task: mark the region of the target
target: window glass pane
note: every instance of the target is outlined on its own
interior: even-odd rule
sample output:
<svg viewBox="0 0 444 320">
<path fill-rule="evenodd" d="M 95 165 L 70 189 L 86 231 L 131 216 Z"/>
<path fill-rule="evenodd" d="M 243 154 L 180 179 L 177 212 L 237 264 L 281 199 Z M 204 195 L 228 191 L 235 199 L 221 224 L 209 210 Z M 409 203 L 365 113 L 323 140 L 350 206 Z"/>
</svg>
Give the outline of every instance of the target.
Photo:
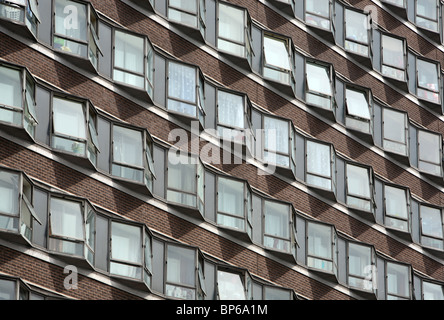
<svg viewBox="0 0 444 320">
<path fill-rule="evenodd" d="M 372 280 L 371 277 L 369 280 L 369 271 L 372 267 L 372 252 L 370 247 L 357 244 L 353 243 L 349 243 L 349 252 L 348 267 L 349 277 L 348 279 L 351 286 L 364 289 L 368 289 L 368 282 Z"/>
<path fill-rule="evenodd" d="M 197 0 L 170 0 L 169 3 L 168 14 L 168 18 L 179 22 L 193 27 L 197 27 Z"/>
<path fill-rule="evenodd" d="M 306 66 L 307 80 L 308 90 L 323 94 L 328 96 L 332 96 L 332 90 L 331 85 L 328 68 L 318 65 L 310 63 L 307 63 Z"/>
<path fill-rule="evenodd" d="M 289 244 L 290 246 L 290 227 L 289 206 L 270 201 L 265 201 L 264 211 L 265 223 L 264 245 L 268 247 L 288 252 L 290 249 Z"/>
<path fill-rule="evenodd" d="M 348 114 L 361 118 L 365 119 L 370 120 L 370 116 L 369 105 L 366 96 L 364 92 L 356 91 L 357 90 L 346 89 L 346 103 Z"/>
<path fill-rule="evenodd" d="M 443 239 L 443 229 L 441 217 L 441 212 L 439 209 L 425 206 L 420 207 L 421 216 L 421 220 L 422 234 L 433 237 Z"/>
<path fill-rule="evenodd" d="M 168 245 L 167 256 L 167 278 L 166 295 L 184 299 L 195 299 L 195 288 L 196 284 L 195 275 L 196 266 L 195 255 L 196 251 L 195 250 Z M 181 286 L 188 286 L 193 288 L 186 288 Z"/>
<path fill-rule="evenodd" d="M 404 43 L 402 40 L 388 36 L 382 34 L 382 40 L 381 38 L 382 43 L 383 53 L 383 63 L 400 69 L 404 69 L 405 65 L 404 47 Z"/>
<path fill-rule="evenodd" d="M 347 186 L 348 194 L 357 195 L 366 198 L 370 198 L 370 185 L 369 174 L 368 169 L 361 167 L 353 165 L 347 164 Z"/>
<path fill-rule="evenodd" d="M 0 67 L 0 105 L 12 106 L 22 108 L 22 82 L 21 71 L 15 69 L 4 67 Z M 0 120 L 11 122 L 13 122 L 2 118 L 3 111 L 0 115 Z"/>
<path fill-rule="evenodd" d="M 77 2 L 66 0 L 55 0 L 55 32 L 60 35 L 73 39 L 87 41 L 87 10 L 86 5 Z"/>
<path fill-rule="evenodd" d="M 365 56 L 369 56 L 369 51 L 368 46 L 369 42 L 368 29 L 369 31 L 368 19 L 367 15 L 351 10 L 345 10 L 345 26 L 346 36 L 345 47 L 346 49 Z"/>
<path fill-rule="evenodd" d="M 236 42 L 240 43 L 244 43 L 244 30 L 245 26 L 244 19 L 245 14 L 243 10 L 236 8 L 232 6 L 221 3 L 219 3 L 219 28 L 218 32 L 220 37 Z"/>
<path fill-rule="evenodd" d="M 427 89 L 431 91 L 437 92 L 439 90 L 438 81 L 438 74 L 437 65 L 433 63 L 426 61 L 418 59 L 417 61 L 418 83 L 419 87 Z"/>
<path fill-rule="evenodd" d="M 266 286 L 264 290 L 264 296 L 265 294 L 264 300 L 291 300 L 291 295 L 290 290 L 283 289 L 279 288 L 270 287 Z"/>
<path fill-rule="evenodd" d="M 117 126 L 113 126 L 113 161 L 116 162 L 133 166 L 139 167 L 143 167 L 143 134 L 139 131 Z"/>
<path fill-rule="evenodd" d="M 390 186 L 384 186 L 385 198 L 385 212 L 388 216 L 406 220 L 408 219 L 407 198 L 406 191 L 403 189 Z"/>
<path fill-rule="evenodd" d="M 195 117 L 197 116 L 196 107 L 197 100 L 196 91 L 197 86 L 196 73 L 196 68 L 189 66 L 171 62 L 170 61 L 168 71 L 168 97 L 170 98 L 168 101 L 168 109 L 174 111 Z"/>
<path fill-rule="evenodd" d="M 264 50 L 265 64 L 281 68 L 286 70 L 290 70 L 290 65 L 288 57 L 289 57 L 287 45 L 285 40 L 281 40 L 276 38 L 264 36 Z"/>
<path fill-rule="evenodd" d="M 284 120 L 276 119 L 278 118 L 265 117 L 264 120 L 265 142 L 265 149 L 269 151 L 274 151 L 287 154 L 289 153 L 289 129 L 288 122 Z M 276 139 L 270 139 L 273 135 Z"/>
<path fill-rule="evenodd" d="M 332 260 L 332 231 L 331 227 L 325 225 L 313 223 L 308 223 L 308 250 L 307 265 L 310 267 L 314 267 L 320 269 L 331 271 L 333 269 Z"/>
<path fill-rule="evenodd" d="M 218 270 L 217 274 L 218 278 L 217 280 L 219 297 L 220 300 L 244 300 L 246 299 L 243 282 L 240 275 L 234 273 Z"/>
<path fill-rule="evenodd" d="M 115 34 L 115 59 L 114 66 L 137 73 L 143 73 L 144 67 L 144 38 L 136 36 L 125 33 L 124 32 L 116 31 Z"/>
<path fill-rule="evenodd" d="M 0 300 L 16 300 L 16 294 L 15 290 L 16 286 L 16 282 L 8 280 L 0 279 Z"/>
<path fill-rule="evenodd" d="M 307 141 L 306 148 L 307 146 L 307 174 L 313 174 L 324 177 L 329 178 L 331 177 L 331 149 L 329 145 L 318 143 L 311 141 Z M 316 180 L 311 182 L 319 182 L 323 183 L 319 186 L 325 186 L 331 188 L 331 184 L 327 182 L 323 182 Z M 314 177 L 309 179 L 315 179 Z"/>
<path fill-rule="evenodd" d="M 443 286 L 441 285 L 436 284 L 424 281 L 423 282 L 423 299 L 426 300 L 444 300 L 444 295 Z"/>
<path fill-rule="evenodd" d="M 245 217 L 244 208 L 244 188 L 245 184 L 242 182 L 230 179 L 222 178 L 218 178 L 218 211 L 241 217 Z"/>
<path fill-rule="evenodd" d="M 419 158 L 421 161 L 425 161 L 430 162 L 436 164 L 440 164 L 440 157 L 441 143 L 439 135 L 424 131 L 420 130 L 418 132 L 418 140 Z"/>
<path fill-rule="evenodd" d="M 86 124 L 85 116 L 82 103 L 67 100 L 55 97 L 53 100 L 54 130 L 56 133 L 60 133 L 69 137 L 75 137 L 81 139 L 86 139 Z"/>
<path fill-rule="evenodd" d="M 112 259 L 114 259 L 140 264 L 142 263 L 142 246 L 141 231 L 140 227 L 133 226 L 115 222 L 112 222 L 111 253 Z"/>
<path fill-rule="evenodd" d="M 437 4 L 436 0 L 416 0 L 417 6 L 417 15 L 419 15 L 423 17 L 425 17 L 431 20 L 437 20 Z"/>
<path fill-rule="evenodd" d="M 408 298 L 410 289 L 409 286 L 409 268 L 406 266 L 393 263 L 387 263 L 387 289 L 388 299 L 395 299 L 401 297 Z M 390 296 L 395 295 L 399 297 Z"/>
<path fill-rule="evenodd" d="M 197 166 L 190 157 L 181 155 L 178 161 L 169 159 L 168 168 L 168 188 L 173 188 L 181 191 L 195 194 L 197 192 L 196 187 Z M 178 162 L 176 165 L 176 161 Z"/>
<path fill-rule="evenodd" d="M 306 12 L 314 13 L 318 15 L 322 16 L 326 18 L 329 18 L 330 8 L 330 0 L 306 0 Z"/>
<path fill-rule="evenodd" d="M 3 171 L 0 171 L 0 199 L 1 197 L 0 206 L 0 213 L 12 215 L 19 215 L 19 191 L 20 191 L 19 187 L 20 175 Z"/>
<path fill-rule="evenodd" d="M 218 91 L 218 124 L 225 125 L 230 127 L 243 128 L 245 127 L 244 122 L 244 99 L 242 96 L 222 91 Z"/>
<path fill-rule="evenodd" d="M 50 228 L 50 234 L 63 237 L 80 240 L 84 240 L 84 224 L 82 210 L 82 205 L 78 202 L 65 200 L 57 198 L 51 198 L 50 206 L 51 210 L 51 214 L 50 219 L 51 223 Z"/>
<path fill-rule="evenodd" d="M 399 153 L 406 154 L 407 149 L 406 144 L 406 118 L 405 114 L 389 109 L 385 108 L 383 110 L 383 126 L 384 144 L 384 148 Z"/>
</svg>

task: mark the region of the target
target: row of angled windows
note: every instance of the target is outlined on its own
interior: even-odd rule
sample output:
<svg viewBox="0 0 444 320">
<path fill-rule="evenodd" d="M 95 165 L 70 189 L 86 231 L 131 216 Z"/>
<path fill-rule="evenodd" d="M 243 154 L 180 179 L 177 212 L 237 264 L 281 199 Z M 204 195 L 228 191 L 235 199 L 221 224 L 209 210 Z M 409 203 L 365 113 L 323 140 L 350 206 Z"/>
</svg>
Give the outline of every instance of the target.
<svg viewBox="0 0 444 320">
<path fill-rule="evenodd" d="M 216 222 L 220 217 L 215 218 L 214 210 L 209 205 L 216 192 L 215 179 L 211 177 L 210 166 L 221 161 L 220 148 L 213 145 L 209 164 L 204 166 L 197 155 L 183 155 L 176 160 L 172 158 L 168 148 L 175 151 L 175 146 L 169 146 L 155 140 L 147 130 L 135 127 L 109 117 L 92 105 L 89 100 L 68 95 L 34 79 L 27 69 L 3 63 L 0 67 L 0 86 L 5 94 L 0 99 L 0 123 L 16 136 L 26 136 L 41 145 L 52 148 L 58 155 L 89 169 L 96 170 L 130 185 L 133 190 L 154 195 L 164 200 L 195 209 L 202 216 Z M 434 220 L 440 231 L 436 241 L 426 242 L 419 232 L 425 227 L 417 221 L 427 221 L 419 211 L 417 205 L 410 205 L 410 196 L 406 187 L 403 193 L 405 197 L 393 197 L 401 191 L 397 191 L 386 197 L 379 186 L 385 184 L 376 179 L 371 167 L 353 162 L 337 153 L 332 145 L 309 137 L 298 131 L 291 121 L 263 112 L 251 104 L 246 95 L 214 86 L 209 84 L 205 85 L 207 108 L 213 116 L 215 136 L 225 141 L 236 143 L 233 148 L 275 169 L 280 174 L 305 183 L 321 194 L 363 214 L 365 218 L 409 234 L 414 242 L 444 252 L 441 209 L 437 208 Z M 411 123 L 405 113 L 374 103 L 376 118 L 374 136 L 378 138 L 381 146 L 394 152 L 401 150 L 409 155 L 419 169 L 432 175 L 442 176 L 441 136 Z M 191 70 L 190 79 L 198 80 L 198 68 L 170 60 L 168 64 L 169 76 L 171 83 L 181 82 L 184 70 Z M 365 98 L 364 91 L 356 91 L 354 87 L 344 91 L 354 99 L 347 100 L 350 111 L 353 101 Z M 230 221 L 233 227 L 246 220 L 243 212 L 234 205 L 239 202 L 230 201 L 242 219 L 225 218 L 220 221 Z M 349 118 L 356 125 L 358 118 Z M 391 212 L 390 207 L 396 208 L 397 212 Z M 362 104 L 356 103 L 354 111 Z M 238 181 L 237 186 L 247 184 Z M 383 205 L 391 201 L 396 204 Z M 198 86 L 193 84 L 198 94 Z M 205 198 L 205 193 L 212 190 Z M 174 102 L 183 103 L 181 99 Z"/>
<path fill-rule="evenodd" d="M 267 283 L 251 275 L 248 270 L 232 267 L 207 256 L 197 248 L 176 243 L 157 235 L 141 223 L 130 222 L 93 206 L 88 200 L 48 190 L 44 185 L 36 185 L 25 173 L 2 167 L 0 174 L 0 192 L 3 200 L 0 205 L 0 222 L 1 236 L 5 239 L 30 245 L 58 255 L 62 260 L 86 268 L 90 268 L 136 287 L 176 299 L 294 299 L 298 296 L 291 290 Z M 246 198 L 251 200 L 250 207 L 263 207 L 263 239 L 266 246 L 291 250 L 297 259 L 303 258 L 305 267 L 338 281 L 363 294 L 380 299 L 444 299 L 444 285 L 415 272 L 410 265 L 393 261 L 377 253 L 372 246 L 349 239 L 337 233 L 334 226 L 316 221 L 296 213 L 288 204 L 265 198 L 255 200 L 254 195 Z M 248 201 L 236 199 L 241 192 L 242 185 L 237 186 L 235 180 L 220 177 L 219 182 L 219 194 L 223 196 L 221 222 L 232 224 L 238 217 L 233 216 L 234 203 L 249 207 Z M 22 297 L 16 282 L 0 278 L 0 298 Z"/>
</svg>

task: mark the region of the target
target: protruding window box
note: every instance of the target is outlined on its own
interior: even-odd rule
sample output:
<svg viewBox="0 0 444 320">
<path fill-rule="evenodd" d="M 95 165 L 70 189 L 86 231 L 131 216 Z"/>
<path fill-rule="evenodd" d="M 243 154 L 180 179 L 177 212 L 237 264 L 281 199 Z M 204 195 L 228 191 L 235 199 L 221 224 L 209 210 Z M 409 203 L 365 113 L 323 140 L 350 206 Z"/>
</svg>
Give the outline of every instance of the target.
<svg viewBox="0 0 444 320">
<path fill-rule="evenodd" d="M 426 249 L 432 252 L 441 257 L 444 257 L 444 237 L 443 214 L 441 207 L 432 206 L 424 204 L 419 204 L 419 225 L 420 243 L 424 249 Z"/>
<path fill-rule="evenodd" d="M 253 52 L 251 31 L 252 27 L 252 23 L 251 18 L 248 12 L 245 8 L 223 1 L 217 1 L 217 33 L 216 46 L 220 52 L 225 54 L 239 66 L 248 70 L 251 70 Z"/>
<path fill-rule="evenodd" d="M 109 273 L 111 277 L 125 283 L 134 288 L 141 290 L 151 290 L 152 280 L 152 235 L 150 231 L 142 225 L 134 223 L 130 223 L 118 220 L 111 220 L 109 224 L 109 233 L 110 237 L 109 242 Z"/>
<path fill-rule="evenodd" d="M 345 85 L 345 124 L 348 129 L 352 130 L 363 139 L 369 142 L 373 143 L 373 98 L 370 89 L 365 88 L 352 85 Z"/>
<path fill-rule="evenodd" d="M 201 128 L 204 128 L 205 124 L 205 82 L 204 77 L 199 67 L 192 65 L 174 61 L 169 61 L 167 65 L 167 105 L 166 107 L 168 112 L 177 116 L 186 123 L 194 120 L 199 122 Z"/>
<path fill-rule="evenodd" d="M 333 5 L 334 1 L 330 0 L 303 0 L 305 7 L 305 22 L 307 26 L 312 28 L 316 32 L 329 41 L 334 43 L 334 35 L 335 31 L 333 15 Z"/>
<path fill-rule="evenodd" d="M 48 206 L 49 210 L 48 225 L 48 248 L 50 252 L 56 253 L 71 264 L 91 268 L 94 264 L 95 236 L 95 212 L 92 205 L 86 200 L 70 196 L 56 195 L 51 195 Z"/>
<path fill-rule="evenodd" d="M 418 129 L 417 132 L 417 167 L 421 172 L 425 174 L 429 177 L 433 179 L 438 181 L 442 181 L 443 172 L 442 157 L 442 146 L 443 142 L 441 134 L 436 133 L 431 131 Z"/>
<path fill-rule="evenodd" d="M 98 60 L 101 50 L 97 32 L 98 28 L 98 16 L 94 8 L 89 1 L 87 2 L 67 0 L 54 0 L 53 27 L 53 31 L 52 46 L 56 51 L 65 55 L 76 65 L 88 71 L 96 73 Z"/>
<path fill-rule="evenodd" d="M 38 24 L 40 23 L 40 17 L 37 0 L 0 0 L 0 19 L 2 20 L 2 24 L 17 33 L 28 38 L 36 39 L 37 35 Z"/>
<path fill-rule="evenodd" d="M 42 224 L 39 219 L 34 210 L 33 203 L 34 187 L 32 182 L 24 173 L 3 167 L 0 170 L 0 202 L 0 237 L 20 243 L 28 245 L 32 243 L 33 225 L 36 223 Z"/>
<path fill-rule="evenodd" d="M 351 7 L 346 7 L 344 14 L 344 49 L 350 54 L 359 62 L 372 69 L 372 47 L 371 24 L 371 18 L 369 14 Z"/>
<path fill-rule="evenodd" d="M 442 99 L 441 72 L 440 63 L 434 60 L 430 60 L 425 58 L 416 57 L 416 95 L 421 102 L 425 103 L 428 107 L 442 115 L 443 112 L 442 109 Z"/>
<path fill-rule="evenodd" d="M 132 95 L 144 101 L 153 102 L 154 80 L 154 50 L 152 44 L 146 36 L 130 32 L 126 30 L 114 29 L 113 36 L 113 61 L 112 78 L 115 84 L 121 87 L 124 91 L 128 91 Z"/>
<path fill-rule="evenodd" d="M 385 152 L 389 153 L 399 161 L 410 166 L 409 153 L 409 121 L 407 113 L 388 107 L 384 107 L 382 110 L 382 146 Z"/>
<path fill-rule="evenodd" d="M 412 297 L 412 271 L 410 265 L 389 261 L 385 261 L 385 277 L 384 286 L 385 296 L 386 300 L 410 300 Z M 382 268 L 378 268 L 378 272 L 382 272 Z"/>
<path fill-rule="evenodd" d="M 216 280 L 216 294 L 217 300 L 251 300 L 253 295 L 253 284 L 251 276 L 248 271 L 232 267 L 219 266 L 217 269 Z"/>
<path fill-rule="evenodd" d="M 129 0 L 132 2 L 138 5 L 143 8 L 148 10 L 152 12 L 154 12 L 154 1 L 156 0 Z"/>
<path fill-rule="evenodd" d="M 21 67 L 0 63 L 0 126 L 5 132 L 28 141 L 34 141 L 35 128 L 37 123 L 35 96 L 35 89 L 36 83 L 34 79 L 27 69 Z"/>
<path fill-rule="evenodd" d="M 347 241 L 347 283 L 350 288 L 364 295 L 368 300 L 375 300 L 377 287 L 376 252 L 373 246 L 367 245 L 352 241 Z"/>
<path fill-rule="evenodd" d="M 51 146 L 59 155 L 68 159 L 80 165 L 95 169 L 99 150 L 99 146 L 97 134 L 97 112 L 93 105 L 87 100 L 54 92 L 52 100 L 51 142 Z"/>
<path fill-rule="evenodd" d="M 310 106 L 315 107 L 318 111 L 332 120 L 335 120 L 337 107 L 335 99 L 334 72 L 333 66 L 328 64 L 313 60 L 308 60 L 307 58 L 305 66 L 305 102 Z"/>
<path fill-rule="evenodd" d="M 153 188 L 153 179 L 155 179 L 155 175 L 153 159 L 153 141 L 151 136 L 147 130 L 113 122 L 112 130 L 111 166 L 111 175 L 128 187 L 138 192 L 151 195 Z"/>
<path fill-rule="evenodd" d="M 405 39 L 394 35 L 381 32 L 381 70 L 381 74 L 387 79 L 402 89 L 408 91 L 407 59 L 407 43 Z"/>
<path fill-rule="evenodd" d="M 414 10 L 415 18 L 414 22 L 417 27 L 422 31 L 429 37 L 438 42 L 441 43 L 440 32 L 442 32 L 441 27 L 442 20 L 441 7 L 442 3 L 438 0 L 415 0 L 415 6 Z"/>
<path fill-rule="evenodd" d="M 216 194 L 217 198 L 217 225 L 225 229 L 236 236 L 250 242 L 252 238 L 252 196 L 250 187 L 246 181 L 227 176 L 217 175 L 217 190 Z"/>
<path fill-rule="evenodd" d="M 170 22 L 177 24 L 180 29 L 186 30 L 187 35 L 190 35 L 194 38 L 201 41 L 205 41 L 206 25 L 206 13 L 205 0 L 188 0 L 184 1 L 178 0 L 167 0 L 167 16 Z"/>
<path fill-rule="evenodd" d="M 408 188 L 385 183 L 383 189 L 384 209 L 383 207 L 384 217 L 384 225 L 393 232 L 402 237 L 412 242 L 411 229 L 412 231 L 410 191 Z"/>
</svg>

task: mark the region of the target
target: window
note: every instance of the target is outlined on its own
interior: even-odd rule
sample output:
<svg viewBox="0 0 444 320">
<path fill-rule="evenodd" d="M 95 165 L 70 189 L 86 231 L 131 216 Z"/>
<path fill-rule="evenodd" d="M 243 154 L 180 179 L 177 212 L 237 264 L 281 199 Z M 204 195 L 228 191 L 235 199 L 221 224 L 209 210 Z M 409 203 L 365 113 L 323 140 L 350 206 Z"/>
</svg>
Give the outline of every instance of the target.
<svg viewBox="0 0 444 320">
<path fill-rule="evenodd" d="M 292 223 L 291 208 L 289 205 L 267 200 L 264 200 L 263 211 L 264 209 L 264 236 L 263 241 L 265 247 L 270 248 L 288 253 L 292 252 L 294 248 L 294 231 Z"/>
<path fill-rule="evenodd" d="M 12 280 L 0 279 L 0 300 L 15 300 L 17 299 L 17 295 L 16 290 L 17 281 Z"/>
<path fill-rule="evenodd" d="M 387 151 L 406 156 L 408 155 L 408 117 L 406 113 L 395 111 L 397 110 L 386 108 L 382 108 L 382 115 L 383 123 L 382 121 L 383 139 L 383 148 Z"/>
<path fill-rule="evenodd" d="M 294 86 L 294 81 L 295 83 L 293 72 L 294 68 L 292 64 L 292 50 L 290 40 L 290 38 L 282 37 L 281 36 L 268 33 L 264 33 L 263 38 L 263 74 L 265 78 L 287 85 Z"/>
<path fill-rule="evenodd" d="M 335 191 L 335 155 L 333 147 L 331 145 L 320 143 L 306 139 L 306 181 L 309 185 L 328 190 Z"/>
<path fill-rule="evenodd" d="M 168 64 L 168 92 L 167 109 L 175 113 L 196 119 L 199 119 L 202 125 L 204 124 L 204 81 L 203 76 L 197 67 L 176 62 L 170 61 Z"/>
<path fill-rule="evenodd" d="M 0 17 L 26 26 L 32 33 L 35 37 L 37 34 L 37 26 L 40 21 L 40 17 L 37 2 L 36 0 L 3 0 L 0 4 Z"/>
<path fill-rule="evenodd" d="M 165 291 L 166 295 L 175 298 L 190 300 L 203 299 L 204 291 L 202 287 L 203 279 L 202 277 L 203 273 L 203 259 L 196 249 L 193 249 L 167 244 L 166 263 L 166 276 Z"/>
<path fill-rule="evenodd" d="M 437 104 L 440 104 L 440 76 L 439 67 L 437 63 L 420 59 L 417 59 L 417 91 L 416 93 L 418 97 L 423 100 Z"/>
<path fill-rule="evenodd" d="M 54 95 L 53 99 L 52 112 L 53 116 L 52 123 L 52 147 L 58 150 L 84 157 L 88 157 L 92 164 L 96 164 L 97 151 L 99 151 L 96 124 L 96 114 L 88 102 L 58 97 Z"/>
<path fill-rule="evenodd" d="M 169 152 L 168 157 L 167 180 L 167 201 L 196 209 L 200 212 L 203 213 L 204 195 L 204 167 L 200 160 L 191 156 L 180 154 L 176 156 Z"/>
<path fill-rule="evenodd" d="M 293 138 L 294 130 L 291 123 L 287 120 L 271 116 L 265 115 L 263 117 L 263 142 L 264 146 L 263 150 L 263 159 L 265 162 L 274 164 L 278 166 L 294 169 L 295 165 L 294 159 L 294 142 Z"/>
<path fill-rule="evenodd" d="M 328 30 L 331 30 L 331 21 L 330 19 L 332 15 L 331 12 L 332 6 L 330 0 L 305 0 L 305 20 L 307 24 L 320 28 Z"/>
<path fill-rule="evenodd" d="M 153 97 L 154 59 L 154 54 L 152 46 L 146 37 L 128 33 L 119 30 L 115 30 L 114 35 L 114 54 L 113 75 L 113 79 L 120 83 L 143 90 L 147 93 L 149 97 Z"/>
<path fill-rule="evenodd" d="M 406 300 L 410 299 L 410 282 L 411 284 L 410 275 L 410 270 L 408 266 L 396 263 L 386 262 L 386 295 L 387 300 Z"/>
<path fill-rule="evenodd" d="M 220 225 L 241 231 L 246 232 L 251 236 L 252 225 L 251 224 L 251 192 L 247 184 L 243 181 L 217 176 L 218 183 L 217 188 L 217 213 L 217 223 Z"/>
<path fill-rule="evenodd" d="M 262 300 L 292 300 L 293 296 L 291 290 L 279 288 L 278 287 L 264 286 L 263 292 L 264 291 L 263 295 L 264 299 Z"/>
<path fill-rule="evenodd" d="M 441 164 L 442 158 L 442 142 L 441 135 L 427 131 L 423 130 L 418 130 L 417 134 L 418 144 L 418 170 L 437 176 L 441 176 L 442 174 Z"/>
<path fill-rule="evenodd" d="M 382 64 L 381 71 L 383 75 L 400 81 L 407 81 L 406 72 L 406 45 L 405 40 L 382 34 L 381 39 L 381 45 L 382 51 L 381 56 L 382 56 L 381 60 Z"/>
<path fill-rule="evenodd" d="M 443 225 L 442 214 L 441 209 L 424 205 L 420 205 L 420 222 L 421 244 L 430 248 L 434 248 L 443 251 L 443 239 L 444 241 L 443 232 Z"/>
<path fill-rule="evenodd" d="M 390 185 L 384 185 L 384 213 L 385 225 L 392 228 L 406 232 L 409 232 L 410 228 L 410 207 L 409 194 L 408 189 L 401 188 Z"/>
<path fill-rule="evenodd" d="M 205 36 L 205 0 L 168 0 L 168 18 L 181 24 L 192 27 L 192 28 L 199 29 L 203 37 Z"/>
<path fill-rule="evenodd" d="M 62 198 L 52 196 L 50 200 L 49 219 L 49 250 L 57 252 L 64 253 L 81 257 L 84 257 L 87 252 L 85 246 L 86 242 L 85 231 L 86 224 L 85 209 L 87 213 L 92 209 L 86 206 L 85 203 L 79 200 Z M 91 219 L 87 221 L 91 224 Z M 89 247 L 90 251 L 94 247 Z"/>
<path fill-rule="evenodd" d="M 346 87 L 345 92 L 346 118 L 345 118 L 346 126 L 351 129 L 355 130 L 369 134 L 372 134 L 372 109 L 371 96 L 369 91 L 365 90 L 356 89 L 351 87 Z"/>
<path fill-rule="evenodd" d="M 23 174 L 18 172 L 6 170 L 0 170 L 0 197 L 3 201 L 0 201 L 0 230 L 11 231 L 21 235 L 21 236 L 29 241 L 32 241 L 33 224 L 34 220 L 40 223 L 39 219 L 38 219 L 33 207 L 33 185 L 29 179 Z"/>
<path fill-rule="evenodd" d="M 362 56 L 366 57 L 370 57 L 370 45 L 371 41 L 370 36 L 370 26 L 369 17 L 367 14 L 356 11 L 349 9 L 345 9 L 345 15 L 344 19 L 345 29 L 345 49 L 350 52 Z"/>
<path fill-rule="evenodd" d="M 321 64 L 314 62 L 306 61 L 306 86 L 305 97 L 306 103 L 323 109 L 330 110 L 334 112 L 334 103 L 333 99 L 334 93 L 332 82 L 332 72 L 331 68 Z"/>
<path fill-rule="evenodd" d="M 372 247 L 352 242 L 348 242 L 348 285 L 354 288 L 367 291 L 374 291 L 376 287 L 376 279 L 373 278 L 374 274 L 373 270 L 375 263 L 375 253 Z"/>
<path fill-rule="evenodd" d="M 217 295 L 219 300 L 250 300 L 252 292 L 252 284 L 251 277 L 247 274 L 232 271 L 228 269 L 222 268 L 217 269 Z"/>
<path fill-rule="evenodd" d="M 232 55 L 247 59 L 247 60 L 251 66 L 252 53 L 251 34 L 251 19 L 246 9 L 232 5 L 228 3 L 219 1 L 218 4 L 218 20 L 217 28 L 218 32 L 217 41 L 217 48 Z"/>
<path fill-rule="evenodd" d="M 423 300 L 444 300 L 444 288 L 442 285 L 430 282 L 424 281 L 422 281 L 422 286 L 423 294 L 422 292 L 423 298 Z"/>
<path fill-rule="evenodd" d="M 356 165 L 350 164 L 346 164 L 346 201 L 347 205 L 353 208 L 364 211 L 369 212 L 373 212 L 373 191 L 372 174 L 370 169 Z"/>
<path fill-rule="evenodd" d="M 32 138 L 34 136 L 35 128 L 37 124 L 37 120 L 35 108 L 35 82 L 32 76 L 23 68 L 18 68 L 1 64 L 0 65 L 0 92 L 3 92 L 0 96 L 0 121 L 9 125 L 20 127 L 25 129 Z M 25 91 L 25 95 L 23 97 L 23 91 Z"/>
<path fill-rule="evenodd" d="M 307 224 L 307 266 L 313 268 L 332 273 L 337 274 L 337 253 L 336 249 L 337 237 L 336 233 L 333 229 L 333 227 L 328 225 L 308 221 Z"/>
<path fill-rule="evenodd" d="M 54 24 L 53 45 L 56 50 L 66 53 L 76 55 L 89 60 L 94 67 L 97 68 L 97 63 L 98 55 L 100 51 L 100 47 L 96 31 L 98 22 L 98 17 L 91 5 L 69 0 L 55 0 L 54 9 L 54 16 L 55 20 Z"/>
<path fill-rule="evenodd" d="M 416 7 L 415 24 L 420 27 L 436 32 L 439 32 L 439 16 L 438 12 L 439 8 L 439 4 L 437 0 L 416 0 Z"/>
</svg>

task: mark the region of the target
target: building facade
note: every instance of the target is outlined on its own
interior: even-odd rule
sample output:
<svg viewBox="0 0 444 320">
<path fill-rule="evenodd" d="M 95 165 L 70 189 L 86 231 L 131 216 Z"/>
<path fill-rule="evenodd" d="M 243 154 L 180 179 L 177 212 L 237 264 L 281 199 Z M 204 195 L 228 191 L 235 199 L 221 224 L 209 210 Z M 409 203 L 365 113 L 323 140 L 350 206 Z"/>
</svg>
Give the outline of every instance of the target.
<svg viewBox="0 0 444 320">
<path fill-rule="evenodd" d="M 158 300 L 169 299 L 203 300 L 234 299 L 249 300 L 333 300 L 444 299 L 444 235 L 443 124 L 444 3 L 437 0 L 0 0 L 0 299 Z"/>
</svg>

